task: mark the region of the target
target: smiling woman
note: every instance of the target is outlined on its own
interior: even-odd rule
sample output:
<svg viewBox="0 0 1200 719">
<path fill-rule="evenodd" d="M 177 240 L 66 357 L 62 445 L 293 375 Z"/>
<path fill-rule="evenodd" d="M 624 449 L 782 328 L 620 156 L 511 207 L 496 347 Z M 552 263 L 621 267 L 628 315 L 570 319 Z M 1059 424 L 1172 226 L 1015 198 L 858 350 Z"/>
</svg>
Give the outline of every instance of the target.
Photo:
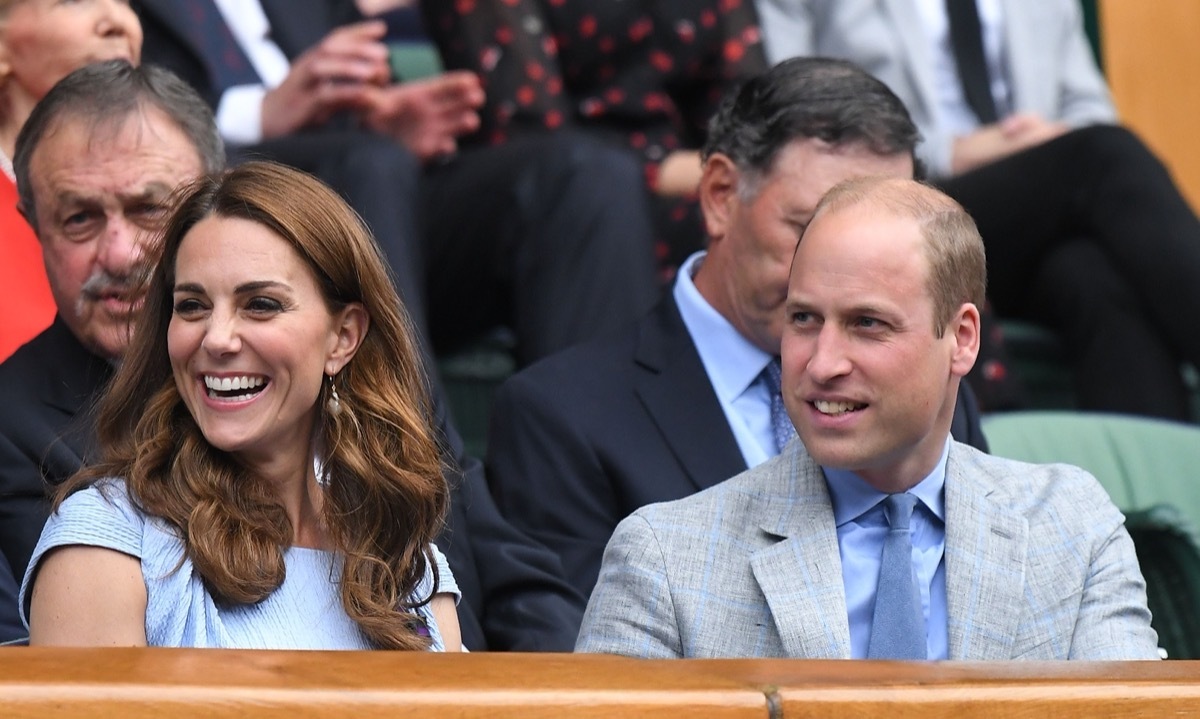
<svg viewBox="0 0 1200 719">
<path fill-rule="evenodd" d="M 42 263 L 41 251 L 31 229 L 17 210 L 17 195 L 10 162 L 17 136 L 35 104 L 60 80 L 73 70 L 96 61 L 121 58 L 138 63 L 142 44 L 141 26 L 128 2 L 117 0 L 81 0 L 75 3 L 58 0 L 0 0 L 0 168 L 5 173 L 0 179 L 0 269 L 0 283 L 7 301 L 0 303 L 0 361 L 8 357 L 19 346 L 47 327 L 53 319 L 55 307 Z"/>
<path fill-rule="evenodd" d="M 432 540 L 443 521 L 448 495 L 430 422 L 424 378 L 409 325 L 376 245 L 357 216 L 333 191 L 305 174 L 270 163 L 251 163 L 189 186 L 169 223 L 133 343 L 100 407 L 98 427 L 102 460 L 65 484 L 32 560 L 31 644 L 134 644 L 260 648 L 459 649 L 455 584 Z"/>
</svg>

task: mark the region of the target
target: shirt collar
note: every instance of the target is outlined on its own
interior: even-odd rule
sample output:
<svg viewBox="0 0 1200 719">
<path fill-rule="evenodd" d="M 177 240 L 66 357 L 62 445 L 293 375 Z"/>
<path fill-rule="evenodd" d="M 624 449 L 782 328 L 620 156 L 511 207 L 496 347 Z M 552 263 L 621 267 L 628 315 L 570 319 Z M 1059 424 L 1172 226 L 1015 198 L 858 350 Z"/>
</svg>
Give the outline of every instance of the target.
<svg viewBox="0 0 1200 719">
<path fill-rule="evenodd" d="M 836 526 L 840 527 L 869 511 L 881 502 L 887 495 L 877 490 L 852 471 L 834 469 L 822 467 L 830 493 Z M 950 440 L 948 436 L 940 458 L 931 473 L 907 492 L 917 496 L 921 503 L 941 521 L 945 522 L 944 497 L 944 488 Z"/>
<path fill-rule="evenodd" d="M 772 357 L 751 343 L 723 316 L 712 307 L 696 288 L 692 278 L 707 254 L 703 250 L 690 256 L 680 267 L 673 290 L 673 296 L 679 309 L 681 317 L 692 339 L 718 398 L 723 403 L 728 403 L 742 394 L 755 382 Z"/>
</svg>

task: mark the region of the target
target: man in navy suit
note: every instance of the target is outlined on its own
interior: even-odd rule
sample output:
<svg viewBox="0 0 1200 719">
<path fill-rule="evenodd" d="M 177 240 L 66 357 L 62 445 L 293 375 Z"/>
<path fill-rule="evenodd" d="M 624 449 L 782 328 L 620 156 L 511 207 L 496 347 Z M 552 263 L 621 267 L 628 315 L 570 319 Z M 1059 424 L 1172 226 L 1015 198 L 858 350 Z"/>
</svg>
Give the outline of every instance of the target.
<svg viewBox="0 0 1200 719">
<path fill-rule="evenodd" d="M 134 4 L 144 26 L 143 60 L 169 68 L 209 99 L 233 159 L 262 155 L 313 173 L 338 190 L 365 219 L 384 250 L 427 350 L 449 351 L 499 322 L 516 330 L 518 362 L 525 363 L 628 322 L 652 304 L 656 290 L 649 211 L 638 163 L 625 153 L 576 135 L 555 133 L 495 147 L 456 151 L 456 137 L 476 128 L 483 94 L 477 78 L 461 71 L 408 82 L 391 82 L 384 23 L 364 21 L 352 2 L 321 0 L 140 0 Z"/>
<path fill-rule="evenodd" d="M 621 333 L 578 346 L 534 365 L 510 378 L 496 394 L 488 443 L 488 476 L 502 512 L 517 526 L 559 553 L 575 587 L 588 595 L 595 584 L 605 546 L 619 521 L 645 504 L 681 498 L 725 480 L 778 454 L 787 438 L 777 438 L 772 405 L 782 413 L 781 400 L 773 401 L 768 368 L 779 356 L 790 263 L 799 236 L 824 192 L 841 180 L 870 174 L 912 178 L 918 133 L 902 103 L 887 87 L 848 62 L 803 58 L 771 70 L 753 98 L 733 93 L 710 125 L 699 195 L 710 247 L 683 264 L 674 288 L 649 314 Z M 952 428 L 955 438 L 986 450 L 974 397 L 963 383 Z"/>
<path fill-rule="evenodd" d="M 0 549 L 16 577 L 23 576 L 49 510 L 45 492 L 69 477 L 94 453 L 94 431 L 90 409 L 129 343 L 129 324 L 136 319 L 147 247 L 156 239 L 172 189 L 197 175 L 221 170 L 225 159 L 210 111 L 197 94 L 167 71 L 153 67 L 134 68 L 116 61 L 87 67 L 68 75 L 35 109 L 18 140 L 15 165 L 22 208 L 42 243 L 59 313 L 53 325 L 0 365 L 0 532 Z M 443 439 L 443 460 L 452 493 L 447 527 L 438 539 L 464 595 L 458 610 L 463 641 L 468 649 L 571 650 L 585 601 L 564 582 L 557 558 L 506 523 L 490 498 L 480 463 L 467 454 L 436 393 L 433 419 Z M 0 632 L 7 617 L 16 617 L 16 594 L 5 603 L 4 581 L 0 574 Z"/>
</svg>

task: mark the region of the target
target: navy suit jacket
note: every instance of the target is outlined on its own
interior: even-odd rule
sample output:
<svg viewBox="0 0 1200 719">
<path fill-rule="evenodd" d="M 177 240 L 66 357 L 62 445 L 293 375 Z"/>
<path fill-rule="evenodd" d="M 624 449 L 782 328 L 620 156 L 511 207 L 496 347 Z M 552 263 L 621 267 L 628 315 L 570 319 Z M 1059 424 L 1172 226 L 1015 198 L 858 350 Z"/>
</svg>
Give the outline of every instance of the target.
<svg viewBox="0 0 1200 719">
<path fill-rule="evenodd" d="M 746 463 L 670 291 L 658 305 L 625 333 L 584 343 L 544 360 L 509 378 L 496 394 L 491 417 L 487 461 L 487 476 L 502 513 L 522 530 L 559 553 L 571 583 L 584 595 L 590 594 L 598 575 L 604 549 L 619 521 L 646 504 L 679 499 L 746 471 Z M 952 430 L 954 438 L 986 451 L 976 399 L 964 381 L 961 385 Z"/>
<path fill-rule="evenodd" d="M 91 450 L 92 436 L 88 420 L 91 401 L 113 373 L 109 363 L 86 350 L 58 316 L 50 326 L 0 365 L 0 484 L 0 550 L 16 585 L 20 583 L 48 513 L 46 487 L 64 481 L 79 468 Z M 17 607 L 17 595 L 0 589 L 0 623 L 21 627 Z"/>
<path fill-rule="evenodd" d="M 215 108 L 225 87 L 219 86 L 207 68 L 203 49 L 191 40 L 186 28 L 189 21 L 186 11 L 177 0 L 135 0 L 132 4 L 142 23 L 144 35 L 143 60 L 168 68 L 198 91 Z M 327 33 L 341 25 L 363 19 L 353 2 L 348 0 L 259 0 L 270 24 L 270 36 L 290 61 L 321 41 Z"/>
<path fill-rule="evenodd" d="M 452 491 L 448 523 L 436 542 L 446 555 L 463 595 L 458 611 L 464 645 L 473 650 L 572 651 L 586 599 L 565 582 L 557 556 L 518 531 L 501 516 L 487 490 L 480 461 L 466 455 L 461 438 L 446 417 L 443 402 L 435 398 L 434 415 L 443 440 L 443 457 Z M 0 502 L 0 547 L 19 584 L 48 515 L 47 488 L 70 477 L 91 453 L 94 441 L 90 408 L 112 374 L 109 363 L 86 350 L 59 319 L 0 366 Z M 0 633 L 8 617 L 17 617 L 16 595 L 8 602 L 0 576 Z"/>
</svg>

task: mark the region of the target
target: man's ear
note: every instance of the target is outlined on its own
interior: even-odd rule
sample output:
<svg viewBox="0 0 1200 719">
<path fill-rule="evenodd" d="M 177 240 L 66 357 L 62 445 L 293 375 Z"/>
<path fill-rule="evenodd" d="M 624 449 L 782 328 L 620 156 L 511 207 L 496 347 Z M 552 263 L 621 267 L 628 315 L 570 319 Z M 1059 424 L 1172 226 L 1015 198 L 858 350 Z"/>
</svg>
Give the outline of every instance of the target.
<svg viewBox="0 0 1200 719">
<path fill-rule="evenodd" d="M 714 153 L 704 162 L 699 190 L 699 199 L 707 233 L 710 239 L 719 241 L 726 235 L 734 202 L 739 202 L 738 193 L 740 174 L 734 162 L 726 154 Z"/>
<path fill-rule="evenodd" d="M 951 336 L 954 343 L 953 353 L 951 359 L 951 373 L 962 378 L 973 368 L 979 353 L 981 338 L 980 312 L 974 303 L 964 303 L 952 318 L 946 329 L 946 333 Z"/>
<path fill-rule="evenodd" d="M 334 335 L 331 348 L 325 364 L 325 374 L 336 375 L 353 357 L 364 340 L 369 328 L 370 318 L 362 304 L 355 302 L 348 305 L 335 315 Z"/>
</svg>

